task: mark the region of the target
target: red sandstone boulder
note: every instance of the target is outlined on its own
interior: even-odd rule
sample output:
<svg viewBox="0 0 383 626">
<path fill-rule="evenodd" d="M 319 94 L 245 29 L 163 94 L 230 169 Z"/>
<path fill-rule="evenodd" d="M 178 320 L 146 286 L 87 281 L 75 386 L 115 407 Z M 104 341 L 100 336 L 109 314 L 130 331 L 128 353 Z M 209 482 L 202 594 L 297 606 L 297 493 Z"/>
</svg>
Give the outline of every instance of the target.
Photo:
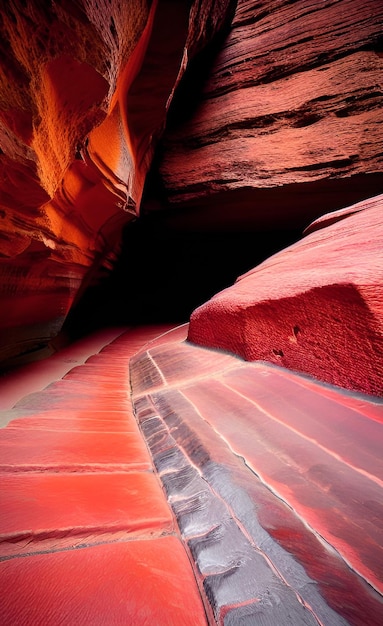
<svg viewBox="0 0 383 626">
<path fill-rule="evenodd" d="M 297 243 L 282 251 L 238 279 L 233 286 L 221 292 L 191 314 L 188 340 L 200 345 L 227 350 L 249 360 L 267 361 L 290 369 L 308 374 L 322 381 L 360 392 L 383 397 L 383 195 L 365 201 L 350 209 L 354 213 L 322 229 L 316 230 Z"/>
</svg>

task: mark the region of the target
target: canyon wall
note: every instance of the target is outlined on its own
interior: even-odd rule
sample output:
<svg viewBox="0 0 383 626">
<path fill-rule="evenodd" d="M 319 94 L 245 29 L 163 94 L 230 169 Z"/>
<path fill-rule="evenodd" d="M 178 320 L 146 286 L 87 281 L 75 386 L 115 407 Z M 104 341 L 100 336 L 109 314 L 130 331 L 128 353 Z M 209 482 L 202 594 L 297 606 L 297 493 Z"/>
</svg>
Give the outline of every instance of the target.
<svg viewBox="0 0 383 626">
<path fill-rule="evenodd" d="M 205 284 L 190 320 L 189 340 L 232 351 L 248 359 L 265 359 L 351 389 L 381 396 L 382 349 L 381 344 L 381 195 L 383 191 L 382 3 L 377 0 L 325 0 L 320 3 L 242 0 L 196 1 L 142 0 L 132 3 L 85 0 L 75 3 L 55 3 L 43 8 L 40 3 L 16 0 L 1 9 L 2 72 L 0 76 L 0 362 L 5 366 L 47 347 L 51 349 L 65 322 L 92 289 L 95 296 L 83 319 L 84 331 L 100 307 L 121 307 L 120 323 L 131 322 L 130 313 L 141 300 L 134 323 L 145 321 L 145 308 L 160 313 L 171 292 L 192 289 L 194 260 L 199 250 L 214 249 L 214 237 L 221 233 L 225 259 L 214 259 L 204 273 L 207 283 L 220 271 L 227 273 L 227 288 L 212 298 Z M 101 280 L 118 275 L 110 302 L 96 291 Z M 147 296 L 154 284 L 143 280 L 145 262 L 155 281 L 155 297 Z M 203 274 L 205 258 L 197 259 Z"/>
<path fill-rule="evenodd" d="M 45 3 L 16 0 L 1 7 L 0 144 L 0 295 L 0 362 L 5 363 L 43 348 L 58 334 L 76 298 L 102 273 L 109 272 L 119 252 L 123 226 L 138 215 L 145 178 L 158 140 L 164 129 L 168 109 L 177 86 L 190 60 L 230 22 L 233 11 L 233 1 L 205 2 L 158 0 L 123 3 L 118 0 Z"/>
<path fill-rule="evenodd" d="M 376 0 L 346 0 L 315 2 L 278 0 L 267 2 L 239 0 L 231 31 L 207 76 L 196 107 L 188 120 L 176 115 L 164 138 L 163 154 L 159 166 L 168 207 L 180 209 L 177 218 L 192 226 L 200 221 L 207 228 L 236 228 L 237 223 L 265 230 L 306 226 L 319 215 L 354 203 L 383 191 L 383 161 L 382 146 L 383 98 L 381 78 L 383 67 L 382 40 L 383 4 Z M 186 91 L 186 101 L 191 95 Z"/>
</svg>

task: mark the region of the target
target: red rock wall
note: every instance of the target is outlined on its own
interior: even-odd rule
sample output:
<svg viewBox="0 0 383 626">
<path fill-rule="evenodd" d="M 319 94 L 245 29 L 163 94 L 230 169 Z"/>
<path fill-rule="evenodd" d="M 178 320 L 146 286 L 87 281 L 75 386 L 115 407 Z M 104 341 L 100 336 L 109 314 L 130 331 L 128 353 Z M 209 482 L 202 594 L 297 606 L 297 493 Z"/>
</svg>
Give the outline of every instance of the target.
<svg viewBox="0 0 383 626">
<path fill-rule="evenodd" d="M 257 234 L 262 230 L 271 240 L 276 229 L 304 228 L 321 215 L 321 219 L 308 228 L 307 233 L 357 212 L 342 222 L 312 235 L 263 263 L 197 309 L 190 318 L 189 341 L 228 350 L 250 360 L 266 360 L 346 388 L 382 396 L 383 390 L 382 285 L 381 219 L 383 183 L 382 134 L 383 110 L 381 37 L 383 22 L 383 4 L 374 0 L 345 0 L 314 3 L 285 1 L 257 3 L 252 0 L 239 0 L 231 31 L 203 87 L 200 100 L 188 120 L 175 118 L 164 138 L 163 156 L 159 165 L 168 206 L 179 211 L 173 222 L 191 228 L 231 230 L 234 243 L 239 225 Z M 366 205 L 353 205 L 367 197 Z"/>
<path fill-rule="evenodd" d="M 155 0 L 124 3 L 88 0 L 48 4 L 35 1 L 26 3 L 19 0 L 3 6 L 1 11 L 0 136 L 0 233 L 0 362 L 42 346 L 59 331 L 75 299 L 101 267 L 109 268 L 117 254 L 122 226 L 138 214 L 143 187 L 156 143 L 162 132 L 174 90 L 191 57 L 213 37 L 231 15 L 230 0 L 217 3 L 205 2 Z"/>
<path fill-rule="evenodd" d="M 382 127 L 383 117 L 381 79 L 383 67 L 381 40 L 383 21 L 383 4 L 377 0 L 345 0 L 308 3 L 304 0 L 263 2 L 239 0 L 231 32 L 212 68 L 195 111 L 188 121 L 177 124 L 166 134 L 160 167 L 168 203 L 174 208 L 189 207 L 186 224 L 200 223 L 213 230 L 217 224 L 226 224 L 230 228 L 239 221 L 252 228 L 301 227 L 327 211 L 344 207 L 383 190 Z"/>
</svg>

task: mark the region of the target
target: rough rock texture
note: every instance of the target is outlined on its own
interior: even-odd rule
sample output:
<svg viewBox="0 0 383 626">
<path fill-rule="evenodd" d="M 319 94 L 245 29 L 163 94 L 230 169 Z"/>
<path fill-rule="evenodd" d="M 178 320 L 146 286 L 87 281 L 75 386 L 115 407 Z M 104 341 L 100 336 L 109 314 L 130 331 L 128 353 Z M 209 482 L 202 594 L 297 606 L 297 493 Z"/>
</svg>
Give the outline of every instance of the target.
<svg viewBox="0 0 383 626">
<path fill-rule="evenodd" d="M 325 0 L 318 2 L 279 0 L 141 0 L 126 3 L 119 0 L 85 0 L 47 3 L 12 0 L 1 8 L 0 147 L 0 365 L 5 367 L 52 344 L 63 326 L 91 292 L 89 307 L 83 307 L 81 332 L 92 329 L 99 309 L 115 309 L 118 324 L 188 319 L 189 313 L 251 268 L 257 268 L 228 292 L 228 314 L 209 332 L 217 313 L 211 301 L 192 315 L 190 338 L 239 352 L 247 358 L 266 358 L 346 387 L 381 394 L 381 344 L 379 208 L 359 211 L 354 204 L 383 193 L 382 112 L 382 44 L 383 4 L 377 0 Z M 344 221 L 309 237 L 259 268 L 256 264 L 297 240 L 312 221 L 311 231 L 340 218 Z M 240 308 L 230 297 L 265 271 L 265 292 L 246 293 L 246 306 Z M 338 233 L 342 259 L 335 255 L 336 241 L 326 240 L 326 232 Z M 346 237 L 347 225 L 361 222 L 361 232 Z M 96 291 L 105 277 L 113 275 L 113 288 Z M 181 316 L 168 313 L 182 300 Z M 285 262 L 295 276 L 286 280 Z M 273 310 L 286 317 L 270 320 Z M 248 315 L 254 299 L 257 316 Z M 235 329 L 229 311 L 235 310 Z M 305 263 L 313 270 L 303 274 Z M 214 291 L 210 286 L 219 274 Z"/>
<path fill-rule="evenodd" d="M 163 130 L 174 91 L 191 58 L 224 27 L 232 16 L 232 0 L 196 2 L 191 0 L 122 2 L 116 0 L 40 3 L 15 0 L 2 4 L 0 16 L 1 48 L 0 100 L 0 280 L 1 296 L 0 319 L 0 360 L 4 361 L 29 350 L 34 350 L 58 333 L 76 296 L 102 268 L 109 270 L 118 250 L 122 226 L 138 214 L 143 187 L 156 143 Z"/>
<path fill-rule="evenodd" d="M 207 79 L 194 113 L 189 120 L 174 120 L 173 129 L 166 134 L 160 168 L 167 202 L 173 207 L 190 206 L 185 218 L 188 227 L 200 222 L 211 228 L 226 226 L 233 229 L 237 223 L 260 228 L 273 228 L 277 223 L 289 228 L 293 222 L 301 228 L 326 211 L 341 208 L 382 191 L 383 187 L 382 129 L 383 111 L 381 38 L 383 22 L 383 4 L 377 0 L 326 0 L 319 2 L 277 0 L 266 2 L 239 0 L 232 30 Z"/>
<path fill-rule="evenodd" d="M 228 350 L 248 360 L 270 361 L 290 369 L 307 373 L 323 381 L 349 389 L 379 396 L 383 395 L 383 227 L 382 221 L 383 195 L 360 203 L 351 209 L 348 217 L 338 216 L 341 220 L 313 232 L 297 243 L 273 256 L 250 272 L 238 278 L 234 285 L 218 294 L 192 314 L 188 337 L 190 341 L 206 346 Z"/>
<path fill-rule="evenodd" d="M 0 365 L 48 343 L 103 274 L 113 275 L 115 290 L 97 292 L 87 312 L 92 319 L 97 309 L 124 306 L 121 325 L 139 300 L 137 323 L 76 368 L 73 349 L 64 354 L 66 377 L 34 391 L 0 416 L 0 534 L 0 624 L 165 624 L 235 626 L 246 624 L 312 626 L 382 626 L 383 562 L 382 492 L 383 390 L 383 255 L 382 66 L 381 41 L 383 6 L 380 0 L 239 0 L 231 35 L 212 69 L 209 64 L 237 3 L 232 0 L 11 0 L 2 2 L 0 17 L 2 69 L 0 80 Z M 145 326 L 140 313 L 165 314 L 171 295 L 201 287 L 195 272 L 198 258 L 207 285 L 218 272 L 231 277 L 237 259 L 269 237 L 291 230 L 302 239 L 247 271 L 231 286 L 195 310 L 189 323 Z M 143 282 L 142 266 L 148 266 L 152 282 Z M 55 360 L 43 363 L 52 377 Z M 224 263 L 214 253 L 224 245 Z M 160 154 L 154 151 L 166 133 Z M 219 230 L 217 248 L 210 244 Z M 114 271 L 123 256 L 121 273 Z"/>
</svg>

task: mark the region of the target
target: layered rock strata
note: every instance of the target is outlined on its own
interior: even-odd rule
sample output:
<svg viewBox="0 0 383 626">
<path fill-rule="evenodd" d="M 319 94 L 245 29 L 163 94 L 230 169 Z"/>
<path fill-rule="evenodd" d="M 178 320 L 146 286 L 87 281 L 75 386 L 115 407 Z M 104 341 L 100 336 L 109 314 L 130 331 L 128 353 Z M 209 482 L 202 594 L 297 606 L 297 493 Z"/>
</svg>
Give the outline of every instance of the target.
<svg viewBox="0 0 383 626">
<path fill-rule="evenodd" d="M 221 227 L 234 228 L 239 222 L 248 228 L 302 227 L 323 213 L 344 207 L 381 192 L 383 188 L 382 132 L 383 112 L 381 35 L 383 22 L 383 4 L 374 0 L 327 0 L 317 3 L 279 1 L 275 2 L 256 2 L 252 0 L 239 0 L 231 32 L 212 67 L 194 112 L 188 120 L 174 116 L 174 125 L 166 134 L 160 168 L 167 203 L 174 208 L 189 207 L 186 217 L 180 210 L 175 219 L 184 220 L 188 227 L 199 222 L 209 228 Z"/>
</svg>

